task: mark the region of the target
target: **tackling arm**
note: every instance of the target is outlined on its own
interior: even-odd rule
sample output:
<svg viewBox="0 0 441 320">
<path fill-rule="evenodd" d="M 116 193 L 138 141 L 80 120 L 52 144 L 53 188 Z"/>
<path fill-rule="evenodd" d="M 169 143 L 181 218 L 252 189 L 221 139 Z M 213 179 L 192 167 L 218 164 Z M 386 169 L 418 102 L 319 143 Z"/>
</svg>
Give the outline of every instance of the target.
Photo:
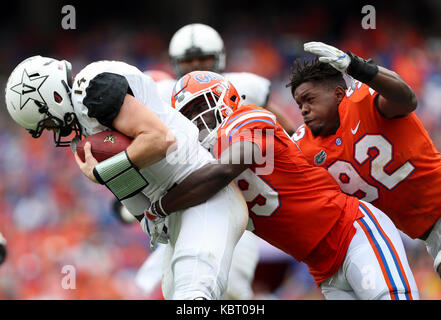
<svg viewBox="0 0 441 320">
<path fill-rule="evenodd" d="M 178 185 L 172 189 L 160 200 L 163 212 L 165 214 L 185 209 L 189 207 L 197 205 L 206 201 L 213 196 L 219 191 L 225 187 L 235 178 L 245 170 L 253 165 L 253 163 L 247 163 L 246 159 L 250 159 L 256 151 L 257 145 L 251 142 L 245 141 L 241 141 L 232 144 L 229 148 L 222 153 L 220 158 L 217 162 L 210 163 L 199 169 L 191 174 Z"/>
</svg>

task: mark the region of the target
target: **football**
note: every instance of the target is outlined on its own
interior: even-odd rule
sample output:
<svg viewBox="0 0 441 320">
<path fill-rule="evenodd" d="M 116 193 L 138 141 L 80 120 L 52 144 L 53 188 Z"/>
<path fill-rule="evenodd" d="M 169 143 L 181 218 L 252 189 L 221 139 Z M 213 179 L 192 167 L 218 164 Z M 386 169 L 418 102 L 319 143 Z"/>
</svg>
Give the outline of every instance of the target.
<svg viewBox="0 0 441 320">
<path fill-rule="evenodd" d="M 91 146 L 91 150 L 92 154 L 98 162 L 100 162 L 117 154 L 126 149 L 131 143 L 132 139 L 128 137 L 123 134 L 116 131 L 103 131 L 96 134 L 88 136 L 79 142 L 76 147 L 76 151 L 81 160 L 85 162 L 84 146 L 86 142 L 90 142 Z"/>
</svg>

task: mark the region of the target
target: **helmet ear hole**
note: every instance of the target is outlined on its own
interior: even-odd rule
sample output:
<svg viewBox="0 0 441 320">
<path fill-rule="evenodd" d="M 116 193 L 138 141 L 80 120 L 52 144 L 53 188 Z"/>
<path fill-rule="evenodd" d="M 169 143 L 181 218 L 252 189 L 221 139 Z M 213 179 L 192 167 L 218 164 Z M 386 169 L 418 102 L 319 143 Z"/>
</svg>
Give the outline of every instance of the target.
<svg viewBox="0 0 441 320">
<path fill-rule="evenodd" d="M 60 103 L 64 100 L 63 99 L 62 97 L 58 92 L 54 91 L 54 94 L 53 92 L 55 102 Z"/>
</svg>

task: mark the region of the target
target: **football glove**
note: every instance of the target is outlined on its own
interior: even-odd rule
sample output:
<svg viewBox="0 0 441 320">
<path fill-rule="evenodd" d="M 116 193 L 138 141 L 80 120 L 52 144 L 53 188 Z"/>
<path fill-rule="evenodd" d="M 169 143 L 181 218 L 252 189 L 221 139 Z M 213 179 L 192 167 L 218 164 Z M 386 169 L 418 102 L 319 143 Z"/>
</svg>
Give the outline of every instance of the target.
<svg viewBox="0 0 441 320">
<path fill-rule="evenodd" d="M 328 63 L 333 67 L 339 71 L 345 73 L 362 82 L 367 83 L 371 81 L 379 71 L 378 66 L 374 63 L 372 59 L 366 60 L 348 51 L 346 53 L 332 46 L 319 42 L 309 42 L 304 44 L 304 50 L 319 56 L 319 62 Z"/>
<path fill-rule="evenodd" d="M 157 201 L 152 202 L 148 211 L 152 216 L 163 218 L 166 218 L 168 215 L 165 211 L 162 206 L 162 198 L 164 197 L 160 197 Z"/>
<path fill-rule="evenodd" d="M 321 42 L 309 42 L 304 44 L 304 50 L 319 56 L 319 61 L 324 63 L 328 63 L 336 69 L 342 72 L 346 72 L 351 62 L 351 59 L 348 54 L 332 46 L 325 44 Z"/>
<path fill-rule="evenodd" d="M 165 218 L 155 216 L 151 215 L 148 211 L 146 211 L 144 219 L 140 222 L 142 230 L 150 237 L 150 246 L 151 250 L 154 250 L 158 242 L 160 243 L 167 244 L 169 240 L 167 233 L 167 229 L 165 225 Z"/>
</svg>

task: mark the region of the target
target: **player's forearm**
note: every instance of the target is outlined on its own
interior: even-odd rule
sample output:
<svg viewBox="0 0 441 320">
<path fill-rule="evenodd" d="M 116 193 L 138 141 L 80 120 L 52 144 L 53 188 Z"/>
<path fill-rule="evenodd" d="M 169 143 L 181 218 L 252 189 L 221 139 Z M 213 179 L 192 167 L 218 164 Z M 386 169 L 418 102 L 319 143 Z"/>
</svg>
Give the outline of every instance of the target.
<svg viewBox="0 0 441 320">
<path fill-rule="evenodd" d="M 127 149 L 127 153 L 130 160 L 136 167 L 141 168 L 148 166 L 164 158 L 168 152 L 176 145 L 176 140 L 173 134 L 169 129 L 154 112 L 130 94 L 126 94 L 123 104 L 117 115 L 112 122 L 112 127 L 129 137 L 135 139 Z"/>
<path fill-rule="evenodd" d="M 371 88 L 378 92 L 382 97 L 391 102 L 400 105 L 405 113 L 409 113 L 415 110 L 417 105 L 417 100 L 416 96 L 414 92 L 406 82 L 396 73 L 383 67 L 379 66 L 379 70 L 377 74 L 368 84 Z"/>
<path fill-rule="evenodd" d="M 127 149 L 127 153 L 130 160 L 137 168 L 142 168 L 153 164 L 165 158 L 168 152 L 171 152 L 176 149 L 177 142 L 173 134 L 169 131 L 161 132 L 142 133 L 138 135 Z"/>
<path fill-rule="evenodd" d="M 199 169 L 191 174 L 179 184 L 169 191 L 162 199 L 162 206 L 165 212 L 170 213 L 188 208 L 205 202 L 226 186 L 238 175 L 237 171 L 231 169 L 228 164 L 210 163 Z"/>
</svg>

